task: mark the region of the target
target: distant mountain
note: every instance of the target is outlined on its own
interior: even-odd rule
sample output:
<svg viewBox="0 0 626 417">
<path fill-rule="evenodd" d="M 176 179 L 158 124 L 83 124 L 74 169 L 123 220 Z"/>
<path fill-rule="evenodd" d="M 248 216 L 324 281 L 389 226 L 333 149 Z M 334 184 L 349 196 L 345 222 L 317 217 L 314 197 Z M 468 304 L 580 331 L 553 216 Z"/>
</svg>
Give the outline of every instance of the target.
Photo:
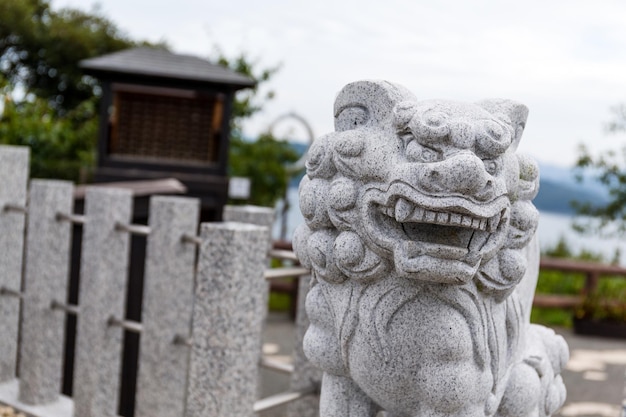
<svg viewBox="0 0 626 417">
<path fill-rule="evenodd" d="M 553 165 L 540 163 L 540 187 L 538 195 L 533 202 L 540 211 L 544 211 L 565 214 L 573 214 L 575 213 L 571 205 L 572 201 L 577 201 L 583 203 L 592 203 L 595 205 L 605 205 L 608 201 L 608 194 L 605 188 L 596 181 L 593 180 L 591 172 L 583 173 L 583 182 L 577 182 L 574 172 L 572 168 L 561 167 Z"/>
</svg>

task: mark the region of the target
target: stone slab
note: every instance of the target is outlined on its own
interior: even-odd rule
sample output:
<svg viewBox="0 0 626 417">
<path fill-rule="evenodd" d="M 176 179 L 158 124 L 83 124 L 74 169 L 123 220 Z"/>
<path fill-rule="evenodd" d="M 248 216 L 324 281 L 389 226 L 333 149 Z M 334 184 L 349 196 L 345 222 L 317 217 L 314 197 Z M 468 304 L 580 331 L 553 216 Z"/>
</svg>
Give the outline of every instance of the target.
<svg viewBox="0 0 626 417">
<path fill-rule="evenodd" d="M 57 213 L 70 214 L 73 206 L 73 184 L 65 181 L 33 180 L 30 185 L 29 209 L 24 287 L 27 296 L 23 302 L 20 359 L 20 401 L 27 404 L 36 405 L 53 402 L 58 399 L 61 388 L 65 318 L 65 312 L 51 309 L 52 300 L 64 303 L 67 297 L 70 256 L 71 223 L 57 219 Z"/>
<path fill-rule="evenodd" d="M 132 195 L 129 190 L 98 188 L 87 189 L 85 203 L 85 223 L 83 227 L 83 242 L 80 272 L 79 315 L 77 333 L 73 396 L 75 404 L 74 413 L 75 417 L 109 417 L 117 415 L 119 394 L 123 331 L 120 327 L 110 326 L 108 322 L 111 317 L 119 319 L 124 317 L 124 312 L 130 236 L 127 232 L 116 230 L 116 223 L 128 224 L 131 218 L 132 208 Z"/>
<path fill-rule="evenodd" d="M 25 217 L 24 213 L 3 210 L 6 203 L 24 207 L 26 203 L 27 185 L 29 170 L 29 148 L 21 147 L 0 145 L 0 177 L 3 181 L 0 190 L 0 245 L 0 286 L 16 291 L 21 290 Z M 4 335 L 0 339 L 0 382 L 11 380 L 16 377 L 16 366 L 18 331 L 19 309 L 20 303 L 19 299 L 7 296 L 0 296 L 0 334 Z"/>
<path fill-rule="evenodd" d="M 150 204 L 150 212 L 149 224 L 151 231 L 147 241 L 142 317 L 143 331 L 140 338 L 140 350 L 136 406 L 135 413 L 136 417 L 156 417 L 183 416 L 184 412 L 190 348 L 186 345 L 174 342 L 176 337 L 183 340 L 190 338 L 194 289 L 196 246 L 181 239 L 183 235 L 197 236 L 199 209 L 199 200 L 179 197 L 152 197 Z"/>
<path fill-rule="evenodd" d="M 190 376 L 185 417 L 252 416 L 257 390 L 258 367 L 261 351 L 261 330 L 267 307 L 264 296 L 265 281 L 262 276 L 265 266 L 269 232 L 267 228 L 242 223 L 223 223 L 219 224 L 201 224 L 202 245 L 200 251 L 196 286 L 192 333 L 193 343 L 190 366 Z"/>
</svg>

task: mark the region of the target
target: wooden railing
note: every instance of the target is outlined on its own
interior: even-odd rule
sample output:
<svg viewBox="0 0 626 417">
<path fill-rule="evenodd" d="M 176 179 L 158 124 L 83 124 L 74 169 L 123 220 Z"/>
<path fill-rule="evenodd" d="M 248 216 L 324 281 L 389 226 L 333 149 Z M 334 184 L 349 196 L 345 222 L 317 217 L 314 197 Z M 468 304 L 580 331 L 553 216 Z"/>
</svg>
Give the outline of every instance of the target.
<svg viewBox="0 0 626 417">
<path fill-rule="evenodd" d="M 614 265 L 603 264 L 594 262 L 552 258 L 542 258 L 540 262 L 540 270 L 549 270 L 585 274 L 585 284 L 580 294 L 576 295 L 536 294 L 534 299 L 533 306 L 547 308 L 574 308 L 581 304 L 586 294 L 591 294 L 596 288 L 601 277 L 622 277 L 626 278 L 626 268 Z"/>
</svg>

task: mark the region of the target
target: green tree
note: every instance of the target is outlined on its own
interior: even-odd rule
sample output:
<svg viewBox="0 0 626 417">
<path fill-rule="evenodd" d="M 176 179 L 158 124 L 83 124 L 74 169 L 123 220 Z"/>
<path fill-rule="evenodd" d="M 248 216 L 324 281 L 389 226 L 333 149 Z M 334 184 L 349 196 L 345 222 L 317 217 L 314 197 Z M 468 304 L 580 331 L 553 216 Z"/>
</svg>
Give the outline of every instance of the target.
<svg viewBox="0 0 626 417">
<path fill-rule="evenodd" d="M 31 176 L 36 177 L 53 177 L 78 181 L 86 178 L 95 161 L 95 149 L 97 134 L 97 98 L 99 91 L 97 80 L 83 74 L 79 66 L 80 60 L 120 50 L 136 44 L 119 31 L 113 23 L 98 12 L 87 13 L 74 9 L 52 10 L 49 0 L 0 0 L 0 116 L 0 143 L 31 146 Z"/>
<path fill-rule="evenodd" d="M 265 206 L 274 206 L 278 200 L 284 197 L 290 178 L 293 173 L 287 168 L 298 159 L 298 154 L 287 142 L 278 140 L 269 134 L 263 134 L 256 141 L 247 140 L 242 135 L 242 123 L 250 117 L 261 111 L 264 105 L 276 95 L 271 89 L 261 94 L 263 87 L 280 68 L 276 66 L 258 70 L 258 64 L 242 54 L 230 59 L 221 53 L 216 60 L 219 64 L 256 80 L 256 87 L 238 92 L 233 107 L 233 117 L 231 123 L 231 135 L 229 159 L 229 175 L 234 176 L 248 177 L 251 181 L 251 192 L 250 199 L 246 201 L 234 201 L 230 203 L 244 203 Z"/>
<path fill-rule="evenodd" d="M 118 29 L 115 24 L 102 15 L 96 10 L 90 13 L 68 8 L 56 11 L 51 9 L 49 0 L 0 0 L 0 71 L 11 85 L 21 87 L 27 92 L 49 101 L 52 108 L 62 113 L 78 106 L 85 100 L 90 99 L 97 90 L 97 81 L 90 77 L 84 75 L 78 65 L 80 60 L 124 49 L 136 44 Z"/>
<path fill-rule="evenodd" d="M 273 207 L 277 201 L 283 197 L 289 181 L 288 164 L 293 163 L 298 159 L 298 155 L 292 147 L 285 141 L 279 141 L 267 134 L 261 136 L 255 141 L 246 141 L 234 135 L 231 139 L 230 157 L 229 166 L 231 175 L 251 178 L 251 198 L 245 203 Z"/>
<path fill-rule="evenodd" d="M 626 231 L 626 146 L 622 147 L 619 151 L 611 150 L 594 155 L 582 144 L 579 149 L 579 154 L 576 166 L 578 171 L 577 177 L 579 181 L 583 181 L 583 172 L 592 173 L 594 179 L 608 189 L 609 202 L 604 205 L 595 205 L 591 203 L 574 202 L 573 206 L 579 215 L 586 216 L 587 220 L 580 220 L 576 222 L 575 227 L 578 231 L 596 233 L 608 235 L 623 235 Z M 626 133 L 626 104 L 612 108 L 613 118 L 607 125 L 607 131 L 613 134 Z"/>
<path fill-rule="evenodd" d="M 229 58 L 220 51 L 217 56 L 216 60 L 218 64 L 253 79 L 256 83 L 255 87 L 248 89 L 241 90 L 237 93 L 235 102 L 233 105 L 233 115 L 231 123 L 231 127 L 234 135 L 241 136 L 241 125 L 242 121 L 258 113 L 268 101 L 274 98 L 275 94 L 273 90 L 269 90 L 261 95 L 260 92 L 262 88 L 280 68 L 279 65 L 258 70 L 258 63 L 252 60 L 243 53 L 238 55 L 233 58 Z"/>
<path fill-rule="evenodd" d="M 55 178 L 71 180 L 75 182 L 84 182 L 88 176 L 90 167 L 93 167 L 95 160 L 95 145 L 98 124 L 96 98 L 86 100 L 63 116 L 58 116 L 48 100 L 34 96 L 22 101 L 12 101 L 10 93 L 5 91 L 1 106 L 3 110 L 0 119 L 0 143 L 14 145 L 29 146 L 31 150 L 31 176 L 35 178 Z"/>
<path fill-rule="evenodd" d="M 31 174 L 36 177 L 51 177 L 75 180 L 86 179 L 86 173 L 93 169 L 97 135 L 97 99 L 100 93 L 97 80 L 84 75 L 79 67 L 79 61 L 145 43 L 132 40 L 111 21 L 97 10 L 88 13 L 70 8 L 52 10 L 49 0 L 0 0 L 0 98 L 4 103 L 0 115 L 0 143 L 31 146 Z M 233 111 L 230 175 L 250 176 L 253 180 L 251 204 L 273 205 L 284 193 L 288 180 L 285 164 L 292 162 L 294 157 L 288 145 L 267 137 L 255 142 L 244 141 L 241 131 L 243 121 L 260 111 L 265 103 L 275 95 L 272 90 L 263 93 L 259 90 L 279 68 L 275 67 L 258 70 L 258 65 L 242 53 L 231 59 L 220 53 L 216 59 L 222 65 L 255 79 L 257 83 L 255 88 L 242 91 L 237 94 Z M 23 92 L 24 99 L 16 100 L 17 92 Z M 164 44 L 154 46 L 167 48 Z"/>
</svg>

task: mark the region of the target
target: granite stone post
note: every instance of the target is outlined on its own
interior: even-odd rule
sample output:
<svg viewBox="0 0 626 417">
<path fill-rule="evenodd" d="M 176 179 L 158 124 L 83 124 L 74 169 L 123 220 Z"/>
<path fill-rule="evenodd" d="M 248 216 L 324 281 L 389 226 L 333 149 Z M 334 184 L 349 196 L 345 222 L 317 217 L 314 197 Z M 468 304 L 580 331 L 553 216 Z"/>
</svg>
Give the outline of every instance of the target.
<svg viewBox="0 0 626 417">
<path fill-rule="evenodd" d="M 150 213 L 149 224 L 151 231 L 147 241 L 142 317 L 143 331 L 141 335 L 136 407 L 135 412 L 136 417 L 155 417 L 184 416 L 190 349 L 188 344 L 190 336 L 194 291 L 194 281 L 196 250 L 196 245 L 182 239 L 183 235 L 196 236 L 198 226 L 199 200 L 177 197 L 153 197 L 150 202 Z"/>
<path fill-rule="evenodd" d="M 202 245 L 200 251 L 195 296 L 192 331 L 193 345 L 191 355 L 187 402 L 185 417 L 249 417 L 253 415 L 253 405 L 256 399 L 259 360 L 261 352 L 261 332 L 263 320 L 267 306 L 263 295 L 266 284 L 263 275 L 265 268 L 269 232 L 267 228 L 248 224 L 236 223 L 208 223 L 201 226 Z"/>
<path fill-rule="evenodd" d="M 296 338 L 295 349 L 293 355 L 294 367 L 294 371 L 291 377 L 290 386 L 292 391 L 307 389 L 313 386 L 320 386 L 322 378 L 322 374 L 321 370 L 311 363 L 305 355 L 302 347 L 304 336 L 309 325 L 309 321 L 306 313 L 305 302 L 310 286 L 311 277 L 308 275 L 299 277 L 299 282 L 296 319 Z M 287 417 L 319 417 L 319 395 L 309 395 L 291 403 L 287 407 Z"/>
<path fill-rule="evenodd" d="M 266 254 L 272 249 L 272 231 L 276 216 L 276 212 L 273 208 L 249 205 L 243 205 L 239 206 L 233 205 L 226 205 L 223 210 L 223 220 L 226 222 L 238 222 L 258 225 L 267 227 L 269 231 Z M 270 283 L 266 282 L 262 290 L 262 294 L 265 306 L 269 306 Z M 265 309 L 262 314 L 262 321 L 264 326 L 269 310 Z M 271 260 L 268 257 L 266 265 L 269 269 Z M 257 384 L 260 390 L 260 379 Z M 262 376 L 259 373 L 259 379 Z"/>
<path fill-rule="evenodd" d="M 85 223 L 83 229 L 83 244 L 80 271 L 79 315 L 78 320 L 74 382 L 74 416 L 79 417 L 109 417 L 117 415 L 120 380 L 120 372 L 123 332 L 122 328 L 110 325 L 108 320 L 112 317 L 119 319 L 124 317 L 124 311 L 130 235 L 126 232 L 116 229 L 116 223 L 128 224 L 131 218 L 132 208 L 132 193 L 128 190 L 92 187 L 87 190 L 85 201 Z"/>
<path fill-rule="evenodd" d="M 271 233 L 276 215 L 275 209 L 272 208 L 248 205 L 238 206 L 228 205 L 224 207 L 222 216 L 224 222 L 237 222 L 253 224 L 267 227 L 270 232 L 268 238 L 269 245 L 268 250 L 271 249 Z"/>
<path fill-rule="evenodd" d="M 20 291 L 21 285 L 25 217 L 24 213 L 6 209 L 6 205 L 14 205 L 20 207 L 24 207 L 26 203 L 26 191 L 29 169 L 29 149 L 24 147 L 6 146 L 0 144 L 0 231 L 0 286 L 13 291 Z M 16 367 L 20 300 L 7 295 L 0 295 L 0 351 L 0 382 L 10 381 L 16 377 Z"/>
<path fill-rule="evenodd" d="M 71 223 L 57 219 L 57 213 L 71 214 L 73 203 L 73 184 L 65 181 L 33 180 L 30 186 L 28 227 L 24 287 L 27 296 L 23 303 L 21 336 L 19 401 L 32 405 L 51 403 L 58 399 L 61 388 L 65 318 L 65 312 L 51 309 L 53 300 L 62 303 L 66 301 L 69 270 Z"/>
</svg>

